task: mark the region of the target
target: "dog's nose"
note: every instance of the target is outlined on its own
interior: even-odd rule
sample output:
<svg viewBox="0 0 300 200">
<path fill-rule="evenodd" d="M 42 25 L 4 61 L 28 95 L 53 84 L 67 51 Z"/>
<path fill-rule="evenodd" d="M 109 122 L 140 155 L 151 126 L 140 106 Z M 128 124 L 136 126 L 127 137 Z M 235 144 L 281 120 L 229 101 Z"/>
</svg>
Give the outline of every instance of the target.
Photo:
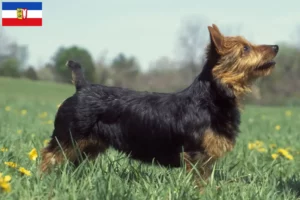
<svg viewBox="0 0 300 200">
<path fill-rule="evenodd" d="M 279 50 L 279 46 L 277 45 L 273 45 L 272 48 L 275 53 L 277 53 Z"/>
</svg>

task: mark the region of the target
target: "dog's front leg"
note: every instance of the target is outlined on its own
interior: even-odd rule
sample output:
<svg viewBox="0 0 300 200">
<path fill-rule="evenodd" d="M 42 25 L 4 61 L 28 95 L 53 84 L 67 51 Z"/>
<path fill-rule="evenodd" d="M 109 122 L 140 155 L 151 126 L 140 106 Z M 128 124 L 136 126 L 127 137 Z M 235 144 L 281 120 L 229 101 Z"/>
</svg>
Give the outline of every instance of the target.
<svg viewBox="0 0 300 200">
<path fill-rule="evenodd" d="M 209 156 L 208 154 L 200 152 L 183 152 L 183 157 L 186 169 L 189 174 L 190 171 L 193 175 L 195 179 L 196 183 L 202 193 L 204 189 L 204 187 L 207 183 L 208 182 L 212 172 L 213 164 L 215 163 L 215 159 Z"/>
</svg>

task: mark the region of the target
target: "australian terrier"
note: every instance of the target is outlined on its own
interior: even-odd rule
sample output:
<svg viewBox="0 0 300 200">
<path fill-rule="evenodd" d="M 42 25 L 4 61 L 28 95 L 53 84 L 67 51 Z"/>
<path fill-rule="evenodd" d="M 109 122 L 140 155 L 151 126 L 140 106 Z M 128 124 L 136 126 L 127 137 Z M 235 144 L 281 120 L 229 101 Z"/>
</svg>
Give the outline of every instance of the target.
<svg viewBox="0 0 300 200">
<path fill-rule="evenodd" d="M 179 167 L 184 162 L 188 170 L 197 169 L 205 181 L 211 176 L 212 167 L 216 160 L 234 148 L 236 138 L 239 132 L 240 116 L 239 104 L 244 94 L 251 91 L 251 84 L 259 77 L 269 75 L 275 65 L 274 58 L 277 54 L 279 49 L 278 45 L 254 45 L 242 37 L 225 37 L 215 24 L 208 27 L 210 35 L 210 42 L 207 48 L 206 61 L 201 72 L 194 80 L 191 85 L 181 91 L 173 93 L 140 92 L 129 89 L 92 84 L 86 81 L 81 70 L 80 64 L 69 60 L 66 65 L 72 70 L 73 82 L 76 87 L 76 93 L 64 101 L 58 110 L 55 120 L 55 126 L 50 143 L 42 151 L 41 171 L 46 171 L 51 166 L 61 163 L 65 158 L 75 163 L 81 163 L 80 154 L 93 159 L 99 154 L 104 153 L 108 147 L 112 147 L 131 156 L 131 157 L 148 163 L 154 161 L 164 166 Z"/>
</svg>

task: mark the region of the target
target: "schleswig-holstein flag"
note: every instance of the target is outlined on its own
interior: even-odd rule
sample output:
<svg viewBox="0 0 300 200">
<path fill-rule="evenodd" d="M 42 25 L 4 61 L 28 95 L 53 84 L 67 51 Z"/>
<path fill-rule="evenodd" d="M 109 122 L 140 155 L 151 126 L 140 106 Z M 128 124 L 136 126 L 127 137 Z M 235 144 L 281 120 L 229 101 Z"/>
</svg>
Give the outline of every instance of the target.
<svg viewBox="0 0 300 200">
<path fill-rule="evenodd" d="M 42 2 L 2 2 L 2 26 L 42 26 Z"/>
</svg>

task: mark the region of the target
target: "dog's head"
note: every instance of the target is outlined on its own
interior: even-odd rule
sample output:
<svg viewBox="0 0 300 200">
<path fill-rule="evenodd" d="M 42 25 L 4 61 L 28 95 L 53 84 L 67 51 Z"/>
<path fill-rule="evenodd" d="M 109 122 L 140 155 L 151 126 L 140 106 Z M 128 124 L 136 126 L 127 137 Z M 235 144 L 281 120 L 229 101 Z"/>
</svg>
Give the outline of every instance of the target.
<svg viewBox="0 0 300 200">
<path fill-rule="evenodd" d="M 227 37 L 222 34 L 216 25 L 213 25 L 208 27 L 210 35 L 210 43 L 208 47 L 207 56 L 207 60 L 213 60 L 214 65 L 212 69 L 213 77 L 234 90 L 237 95 L 245 92 L 250 90 L 250 86 L 251 82 L 261 76 L 265 76 L 270 74 L 272 70 L 275 66 L 275 61 L 273 60 L 277 54 L 279 50 L 278 45 L 255 45 L 240 36 L 232 37 Z"/>
</svg>

